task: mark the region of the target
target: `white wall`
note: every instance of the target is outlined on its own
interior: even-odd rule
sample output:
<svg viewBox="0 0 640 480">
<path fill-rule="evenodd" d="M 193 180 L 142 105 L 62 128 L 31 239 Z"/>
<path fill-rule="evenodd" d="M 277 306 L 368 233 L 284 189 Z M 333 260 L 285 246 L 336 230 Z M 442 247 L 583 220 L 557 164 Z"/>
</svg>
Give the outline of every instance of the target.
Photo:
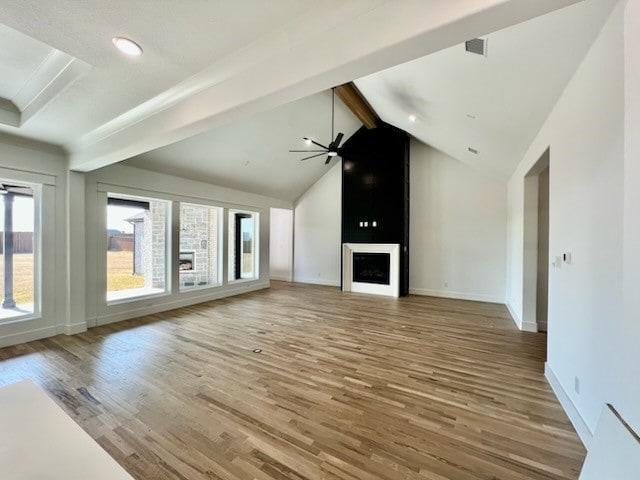
<svg viewBox="0 0 640 480">
<path fill-rule="evenodd" d="M 548 349 L 547 376 L 582 438 L 588 445 L 604 402 L 628 406 L 628 418 L 635 418 L 640 401 L 637 396 L 632 398 L 619 386 L 625 383 L 637 384 L 639 378 L 630 376 L 631 369 L 617 363 L 626 329 L 622 321 L 622 305 L 624 146 L 623 138 L 624 104 L 623 3 L 615 10 L 509 181 L 508 302 L 518 321 L 522 318 L 523 298 L 522 286 L 523 242 L 524 176 L 548 147 L 550 147 L 550 252 L 552 258 L 565 252 L 572 252 L 572 264 L 549 270 Z M 637 344 L 629 360 L 640 364 Z M 579 383 L 579 394 L 575 387 L 576 377 Z"/>
<path fill-rule="evenodd" d="M 549 170 L 548 165 L 540 174 L 538 178 L 538 196 L 537 229 L 538 227 L 537 250 L 536 321 L 538 331 L 547 332 L 547 327 L 548 288 L 549 260 Z"/>
<path fill-rule="evenodd" d="M 269 253 L 270 267 L 270 278 L 274 280 L 289 281 L 293 281 L 293 210 L 276 208 L 270 208 L 270 249 Z"/>
<path fill-rule="evenodd" d="M 417 141 L 411 142 L 410 265 L 410 293 L 500 302 L 504 302 L 506 279 L 506 233 L 507 209 L 506 182 L 493 178 L 471 168 L 440 152 Z M 340 285 L 341 205 L 341 168 L 338 163 L 296 202 L 294 237 L 294 280 L 298 282 L 336 285 Z"/>
<path fill-rule="evenodd" d="M 494 178 L 470 167 L 437 150 L 412 139 L 411 145 L 410 254 L 410 293 L 505 303 L 506 276 L 507 188 L 505 181 Z"/>
<path fill-rule="evenodd" d="M 636 432 L 640 434 L 640 244 L 640 56 L 637 49 L 640 44 L 640 1 L 632 0 L 627 3 L 625 15 L 625 164 L 623 235 L 623 252 L 624 256 L 623 273 L 623 322 L 619 332 L 621 354 L 616 356 L 618 363 L 615 368 L 618 384 L 614 400 L 619 411 Z M 624 372 L 621 376 L 616 372 Z"/>
<path fill-rule="evenodd" d="M 341 266 L 341 200 L 342 194 L 341 183 L 341 162 L 335 165 L 305 193 L 296 201 L 294 215 L 294 282 L 340 286 Z"/>
<path fill-rule="evenodd" d="M 43 184 L 41 223 L 42 240 L 41 301 L 41 317 L 28 320 L 17 320 L 0 324 L 0 347 L 45 337 L 65 332 L 71 333 L 68 311 L 68 270 L 66 244 L 67 232 L 66 209 L 66 163 L 63 152 L 51 146 L 6 135 L 0 133 L 0 178 Z"/>
<path fill-rule="evenodd" d="M 85 177 L 86 233 L 86 318 L 89 326 L 104 324 L 254 290 L 269 287 L 269 243 L 270 207 L 286 208 L 292 206 L 287 202 L 271 198 L 122 165 L 115 165 L 89 173 Z M 258 243 L 259 259 L 259 279 L 228 282 L 227 235 L 223 235 L 223 285 L 207 289 L 196 289 L 186 292 L 179 293 L 177 271 L 172 278 L 172 292 L 165 295 L 151 298 L 146 298 L 119 304 L 107 304 L 105 292 L 106 272 L 106 237 L 99 233 L 106 230 L 106 200 L 107 192 L 121 193 L 161 199 L 177 202 L 181 201 L 214 205 L 225 208 L 224 218 L 224 230 L 228 231 L 228 209 L 255 211 L 260 214 Z M 173 258 L 177 258 L 179 248 L 177 204 L 173 203 L 173 230 L 171 242 Z"/>
</svg>

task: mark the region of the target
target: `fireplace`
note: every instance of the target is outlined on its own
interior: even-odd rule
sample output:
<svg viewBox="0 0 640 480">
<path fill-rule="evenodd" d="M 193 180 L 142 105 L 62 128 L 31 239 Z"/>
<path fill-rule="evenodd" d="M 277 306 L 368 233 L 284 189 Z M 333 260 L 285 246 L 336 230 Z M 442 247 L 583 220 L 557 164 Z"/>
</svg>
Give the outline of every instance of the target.
<svg viewBox="0 0 640 480">
<path fill-rule="evenodd" d="M 380 244 L 346 243 L 343 246 L 343 291 L 383 295 L 399 297 L 399 273 L 400 263 L 399 258 L 400 244 Z"/>
<path fill-rule="evenodd" d="M 195 270 L 194 259 L 195 261 L 195 252 L 191 252 L 181 251 L 179 258 L 179 272 L 191 272 Z"/>
<path fill-rule="evenodd" d="M 390 253 L 353 252 L 353 282 L 368 283 L 385 285 L 389 285 L 390 279 Z"/>
</svg>

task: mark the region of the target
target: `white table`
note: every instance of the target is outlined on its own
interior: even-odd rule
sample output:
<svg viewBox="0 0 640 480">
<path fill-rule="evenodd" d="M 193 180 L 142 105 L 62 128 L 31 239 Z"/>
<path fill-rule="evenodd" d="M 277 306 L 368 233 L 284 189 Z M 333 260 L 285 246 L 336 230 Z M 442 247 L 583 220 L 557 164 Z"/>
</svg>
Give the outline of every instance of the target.
<svg viewBox="0 0 640 480">
<path fill-rule="evenodd" d="M 134 480 L 131 476 L 118 464 L 53 401 L 38 387 L 29 380 L 0 388 L 0 478 L 4 480 Z"/>
</svg>

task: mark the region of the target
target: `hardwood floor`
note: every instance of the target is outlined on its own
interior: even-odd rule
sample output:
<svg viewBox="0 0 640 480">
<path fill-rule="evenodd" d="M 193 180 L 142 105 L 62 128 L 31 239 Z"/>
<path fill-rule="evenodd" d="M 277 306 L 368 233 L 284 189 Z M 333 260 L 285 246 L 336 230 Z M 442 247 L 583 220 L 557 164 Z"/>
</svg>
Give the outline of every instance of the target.
<svg viewBox="0 0 640 480">
<path fill-rule="evenodd" d="M 76 336 L 60 336 L 0 350 L 0 385 L 30 378 L 41 386 L 94 438 L 137 479 L 453 479 L 577 479 L 585 451 L 544 378 L 545 335 L 518 331 L 502 305 L 412 296 L 400 299 L 341 293 L 337 288 L 275 283 L 270 289 L 98 328 Z"/>
</svg>

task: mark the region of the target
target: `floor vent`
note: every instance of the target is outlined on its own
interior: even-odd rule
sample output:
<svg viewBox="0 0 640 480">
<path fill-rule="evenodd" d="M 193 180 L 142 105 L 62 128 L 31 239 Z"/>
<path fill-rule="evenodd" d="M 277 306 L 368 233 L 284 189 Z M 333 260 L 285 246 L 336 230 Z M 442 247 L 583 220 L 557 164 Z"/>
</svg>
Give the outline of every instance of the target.
<svg viewBox="0 0 640 480">
<path fill-rule="evenodd" d="M 480 38 L 476 38 L 465 42 L 465 47 L 466 51 L 472 53 L 485 56 L 487 55 L 487 40 Z"/>
</svg>

